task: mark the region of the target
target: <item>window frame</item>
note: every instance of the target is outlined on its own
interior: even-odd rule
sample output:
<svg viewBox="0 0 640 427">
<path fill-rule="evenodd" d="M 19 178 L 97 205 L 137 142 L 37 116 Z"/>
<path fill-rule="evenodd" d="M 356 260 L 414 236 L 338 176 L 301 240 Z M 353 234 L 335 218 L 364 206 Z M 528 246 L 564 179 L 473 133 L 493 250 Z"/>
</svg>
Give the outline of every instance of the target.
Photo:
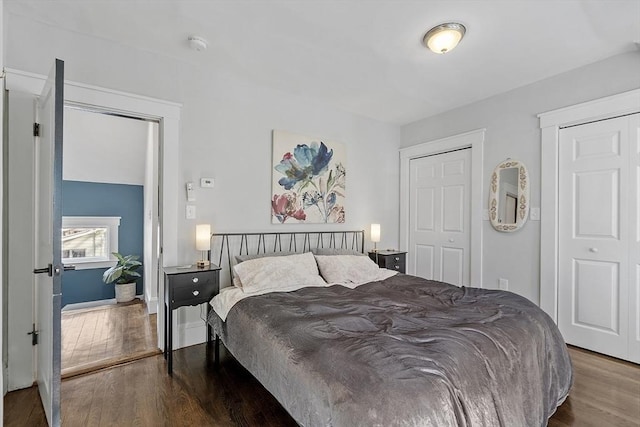
<svg viewBox="0 0 640 427">
<path fill-rule="evenodd" d="M 76 270 L 107 268 L 114 266 L 117 260 L 112 254 L 112 252 L 118 252 L 118 243 L 119 229 L 121 218 L 120 216 L 62 216 L 62 228 L 89 228 L 93 227 L 100 228 L 107 228 L 106 247 L 107 245 L 108 260 L 91 258 L 86 260 L 79 258 L 62 258 L 62 263 L 66 265 L 74 265 Z"/>
</svg>

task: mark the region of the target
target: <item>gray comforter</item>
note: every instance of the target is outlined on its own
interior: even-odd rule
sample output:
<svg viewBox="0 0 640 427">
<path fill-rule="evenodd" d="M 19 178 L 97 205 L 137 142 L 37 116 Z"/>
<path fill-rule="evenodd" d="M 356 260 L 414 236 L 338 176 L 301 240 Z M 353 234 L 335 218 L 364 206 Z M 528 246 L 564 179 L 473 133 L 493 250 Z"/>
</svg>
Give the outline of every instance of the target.
<svg viewBox="0 0 640 427">
<path fill-rule="evenodd" d="M 366 284 L 352 290 L 341 286 L 301 289 L 293 292 L 262 295 L 243 300 L 231 309 L 225 323 L 213 313 L 210 321 L 227 348 L 279 401 L 300 425 L 311 426 L 543 426 L 568 394 L 572 379 L 572 368 L 565 344 L 555 324 L 543 311 L 523 297 L 509 292 L 460 287 L 400 274 L 383 281 Z"/>
</svg>

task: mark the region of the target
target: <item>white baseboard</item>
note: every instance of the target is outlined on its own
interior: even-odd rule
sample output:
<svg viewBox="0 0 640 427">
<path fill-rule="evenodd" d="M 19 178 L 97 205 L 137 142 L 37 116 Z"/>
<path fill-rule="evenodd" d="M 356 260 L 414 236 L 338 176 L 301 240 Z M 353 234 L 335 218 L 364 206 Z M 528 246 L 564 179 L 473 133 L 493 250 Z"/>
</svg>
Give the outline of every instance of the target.
<svg viewBox="0 0 640 427">
<path fill-rule="evenodd" d="M 184 324 L 174 324 L 173 335 L 173 350 L 206 342 L 207 327 L 204 321 L 200 320 L 201 321 L 192 322 Z"/>
<path fill-rule="evenodd" d="M 146 301 L 147 309 L 148 314 L 154 314 L 158 312 L 158 301 L 157 297 L 150 299 Z M 139 297 L 142 298 L 142 297 L 143 296 Z"/>
<path fill-rule="evenodd" d="M 61 310 L 63 312 L 81 309 L 83 309 L 107 305 L 118 304 L 115 298 L 109 299 L 93 301 L 77 303 L 69 304 L 65 305 Z M 143 295 L 135 295 L 137 296 L 134 298 L 143 299 Z M 157 300 L 155 306 L 157 309 Z"/>
</svg>

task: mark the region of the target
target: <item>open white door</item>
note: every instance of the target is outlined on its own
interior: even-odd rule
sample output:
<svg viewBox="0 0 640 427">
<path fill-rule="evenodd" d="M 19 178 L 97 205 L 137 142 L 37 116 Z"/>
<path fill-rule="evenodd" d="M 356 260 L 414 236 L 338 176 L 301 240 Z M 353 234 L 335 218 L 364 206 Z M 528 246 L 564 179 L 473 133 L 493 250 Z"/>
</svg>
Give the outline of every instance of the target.
<svg viewBox="0 0 640 427">
<path fill-rule="evenodd" d="M 35 308 L 38 345 L 37 350 L 37 381 L 42 402 L 49 426 L 60 426 L 61 312 L 61 283 L 63 267 L 61 263 L 62 173 L 62 163 L 64 62 L 57 58 L 38 102 L 37 117 L 39 125 L 39 136 L 36 146 L 35 208 L 36 212 L 35 237 L 36 308 Z"/>
</svg>

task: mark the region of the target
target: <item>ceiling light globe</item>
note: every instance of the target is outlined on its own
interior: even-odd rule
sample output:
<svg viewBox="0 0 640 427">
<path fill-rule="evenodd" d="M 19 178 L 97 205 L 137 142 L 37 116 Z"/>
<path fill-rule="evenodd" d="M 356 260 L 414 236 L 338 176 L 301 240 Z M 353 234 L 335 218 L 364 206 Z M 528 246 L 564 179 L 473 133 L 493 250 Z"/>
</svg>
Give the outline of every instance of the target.
<svg viewBox="0 0 640 427">
<path fill-rule="evenodd" d="M 423 42 L 432 52 L 439 54 L 444 54 L 454 49 L 462 39 L 467 30 L 462 24 L 454 23 L 446 23 L 437 26 L 429 30 L 424 37 Z"/>
</svg>

